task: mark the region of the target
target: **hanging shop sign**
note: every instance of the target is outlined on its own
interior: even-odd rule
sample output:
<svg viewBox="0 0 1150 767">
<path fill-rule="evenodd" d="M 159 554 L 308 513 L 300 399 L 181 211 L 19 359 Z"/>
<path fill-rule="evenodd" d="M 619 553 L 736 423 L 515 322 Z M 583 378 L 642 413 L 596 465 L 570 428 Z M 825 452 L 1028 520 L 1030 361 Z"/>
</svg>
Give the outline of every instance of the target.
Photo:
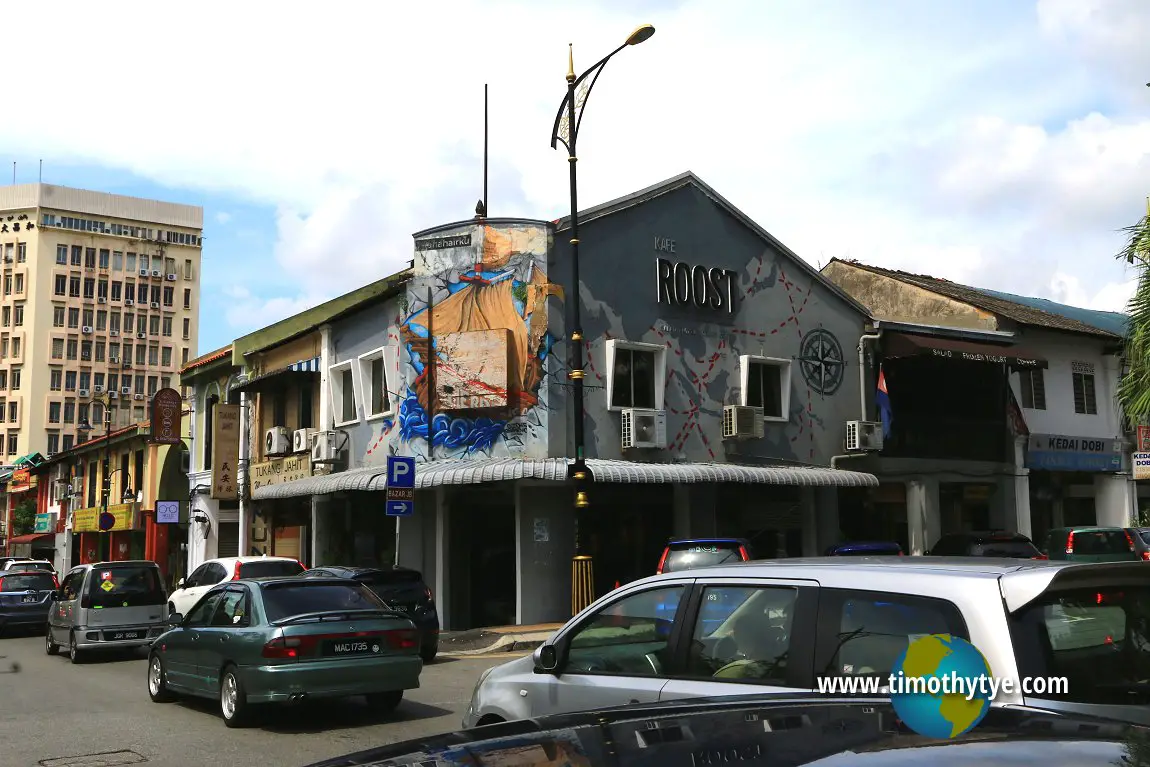
<svg viewBox="0 0 1150 767">
<path fill-rule="evenodd" d="M 1064 435 L 1032 434 L 1028 440 L 1025 462 L 1026 468 L 1058 471 L 1117 472 L 1122 470 L 1122 442 L 1118 440 L 1092 437 L 1077 437 Z"/>
<path fill-rule="evenodd" d="M 8 493 L 17 493 L 24 492 L 29 490 L 37 485 L 37 476 L 31 475 L 29 467 L 21 467 L 14 470 L 8 484 Z"/>
<path fill-rule="evenodd" d="M 221 500 L 238 500 L 238 490 L 237 473 L 240 431 L 240 406 L 232 404 L 215 404 L 213 408 L 213 420 L 212 427 L 213 435 L 211 468 L 212 472 L 211 498 Z"/>
<path fill-rule="evenodd" d="M 1145 452 L 1135 452 L 1132 457 L 1132 471 L 1134 480 L 1145 480 L 1150 479 L 1150 451 Z"/>
<path fill-rule="evenodd" d="M 250 469 L 252 491 L 262 487 L 290 482 L 311 476 L 311 456 L 306 454 L 275 459 L 252 465 Z"/>
<path fill-rule="evenodd" d="M 136 509 L 136 503 L 109 505 L 106 512 L 112 519 L 112 524 L 101 526 L 101 517 L 104 513 L 104 508 L 99 506 L 75 510 L 73 516 L 73 522 L 72 529 L 74 533 L 124 531 L 138 529 Z"/>
<path fill-rule="evenodd" d="M 35 516 L 34 528 L 33 532 L 39 534 L 44 534 L 52 532 L 56 529 L 53 520 L 53 513 L 37 513 Z"/>
<path fill-rule="evenodd" d="M 151 441 L 155 443 L 172 445 L 182 443 L 182 420 L 183 400 L 179 392 L 171 388 L 165 388 L 160 390 L 151 398 L 150 409 Z"/>
</svg>

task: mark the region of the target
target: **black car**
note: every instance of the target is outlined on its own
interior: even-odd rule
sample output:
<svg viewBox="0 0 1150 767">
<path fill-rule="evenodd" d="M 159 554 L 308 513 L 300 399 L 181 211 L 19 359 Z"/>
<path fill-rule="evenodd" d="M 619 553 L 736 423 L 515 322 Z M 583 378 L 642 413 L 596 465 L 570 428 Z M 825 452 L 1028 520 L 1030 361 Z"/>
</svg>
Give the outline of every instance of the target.
<svg viewBox="0 0 1150 767">
<path fill-rule="evenodd" d="M 1050 713 L 1027 708 L 991 708 L 974 728 L 953 738 L 936 739 L 917 734 L 900 721 L 889 700 L 761 696 L 675 701 L 501 723 L 394 744 L 317 763 L 310 767 L 500 764 L 587 767 L 654 767 L 737 764 L 771 767 L 890 767 L 925 764 L 935 767 L 968 767 L 973 764 L 1057 767 L 1064 765 L 1121 765 L 1147 767 L 1150 730 L 1113 719 Z"/>
<path fill-rule="evenodd" d="M 390 607 L 408 616 L 415 624 L 420 633 L 421 648 L 420 653 L 424 663 L 431 663 L 438 654 L 440 623 L 432 591 L 424 581 L 420 571 L 399 566 L 382 568 L 337 566 L 320 566 L 302 573 L 298 577 L 337 577 L 350 579 L 362 583 L 373 591 Z"/>
<path fill-rule="evenodd" d="M 47 622 L 52 598 L 59 585 L 54 573 L 41 570 L 27 570 L 13 569 L 0 572 L 0 632 L 7 628 L 33 626 L 43 628 Z"/>
<path fill-rule="evenodd" d="M 1007 531 L 973 531 L 942 536 L 926 554 L 930 556 L 985 557 L 995 557 L 1025 559 L 1039 559 L 1044 558 L 1041 552 L 1031 539 L 1018 533 Z"/>
<path fill-rule="evenodd" d="M 1138 528 L 1127 528 L 1127 532 L 1130 536 L 1141 559 L 1150 561 L 1150 528 L 1144 527 Z"/>
</svg>

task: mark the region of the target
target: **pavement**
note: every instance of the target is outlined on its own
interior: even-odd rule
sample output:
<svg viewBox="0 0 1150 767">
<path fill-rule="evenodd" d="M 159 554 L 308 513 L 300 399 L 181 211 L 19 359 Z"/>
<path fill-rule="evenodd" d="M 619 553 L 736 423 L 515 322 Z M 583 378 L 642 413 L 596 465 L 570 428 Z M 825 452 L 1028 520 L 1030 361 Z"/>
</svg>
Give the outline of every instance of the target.
<svg viewBox="0 0 1150 767">
<path fill-rule="evenodd" d="M 557 623 L 483 628 L 456 632 L 442 632 L 440 636 L 440 654 L 452 657 L 481 657 L 507 655 L 514 657 L 530 652 L 543 643 L 564 624 Z"/>
<path fill-rule="evenodd" d="M 469 656 L 445 654 L 424 668 L 419 689 L 408 691 L 398 709 L 387 717 L 374 716 L 358 698 L 269 710 L 249 728 L 227 729 L 221 720 L 216 701 L 193 699 L 163 705 L 151 702 L 146 690 L 146 661 L 140 653 L 106 655 L 73 667 L 64 656 L 46 656 L 41 633 L 0 637 L 0 767 L 110 767 L 145 763 L 150 767 L 201 767 L 205 765 L 273 764 L 279 767 L 295 767 L 381 745 L 458 729 L 480 672 L 525 653 L 502 650 Z M 461 647 L 471 642 L 481 647 L 497 644 L 475 632 L 480 638 L 458 642 Z M 492 631 L 502 637 L 519 637 L 537 632 L 510 632 Z"/>
</svg>

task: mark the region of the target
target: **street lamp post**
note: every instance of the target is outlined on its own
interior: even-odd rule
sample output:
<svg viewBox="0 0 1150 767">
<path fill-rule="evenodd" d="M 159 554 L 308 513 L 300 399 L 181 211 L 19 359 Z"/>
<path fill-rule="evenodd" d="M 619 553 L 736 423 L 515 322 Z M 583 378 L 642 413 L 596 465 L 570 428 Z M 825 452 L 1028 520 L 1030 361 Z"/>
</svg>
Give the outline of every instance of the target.
<svg viewBox="0 0 1150 767">
<path fill-rule="evenodd" d="M 595 478 L 586 463 L 584 424 L 584 339 L 581 323 L 580 294 L 580 267 L 579 246 L 576 141 L 586 101 L 600 73 L 611 58 L 625 48 L 646 41 L 656 32 L 652 25 L 644 25 L 635 29 L 620 46 L 577 77 L 573 66 L 573 46 L 569 45 L 569 64 L 566 76 L 567 92 L 555 119 L 551 143 L 553 150 L 561 143 L 567 150 L 569 166 L 570 219 L 570 234 L 573 292 L 570 369 L 568 376 L 573 386 L 575 459 L 568 469 L 568 477 L 575 487 L 574 544 L 575 551 L 572 563 L 572 615 L 577 613 L 594 601 L 594 579 L 592 557 L 584 552 L 579 528 L 581 511 L 590 505 L 587 488 Z"/>
<path fill-rule="evenodd" d="M 103 439 L 103 452 L 101 464 L 101 513 L 98 518 L 98 523 L 108 513 L 111 490 L 111 475 L 122 470 L 117 468 L 116 472 L 110 472 L 110 451 L 111 415 L 107 400 L 102 398 L 98 400 L 101 404 L 102 410 L 104 434 Z M 92 426 L 87 420 L 77 425 L 77 430 L 86 433 L 92 431 Z M 127 497 L 131 491 L 130 487 L 125 487 L 122 496 Z M 131 481 L 130 473 L 125 472 L 127 479 Z M 109 548 L 109 557 L 113 554 Z"/>
</svg>

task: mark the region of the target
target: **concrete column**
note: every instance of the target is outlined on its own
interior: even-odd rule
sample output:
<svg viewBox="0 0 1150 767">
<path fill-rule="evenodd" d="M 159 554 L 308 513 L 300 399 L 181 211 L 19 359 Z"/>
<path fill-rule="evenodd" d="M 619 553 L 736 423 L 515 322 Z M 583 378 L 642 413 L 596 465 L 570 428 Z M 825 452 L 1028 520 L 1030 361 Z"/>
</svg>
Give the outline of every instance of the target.
<svg viewBox="0 0 1150 767">
<path fill-rule="evenodd" d="M 252 509 L 250 497 L 250 486 L 248 482 L 248 468 L 250 464 L 251 445 L 249 412 L 250 404 L 247 392 L 240 392 L 240 427 L 237 475 L 237 481 L 239 490 L 238 535 L 238 552 L 240 556 L 246 556 L 250 553 L 251 543 Z"/>
<path fill-rule="evenodd" d="M 841 529 L 838 502 L 839 487 L 820 487 L 815 489 L 815 513 L 817 530 L 816 541 L 817 552 L 823 551 L 826 547 L 840 542 L 841 536 Z"/>
<path fill-rule="evenodd" d="M 574 526 L 574 513 L 567 493 L 560 487 L 517 483 L 516 495 L 517 585 L 517 616 L 520 624 L 562 622 L 570 618 L 572 572 L 571 555 Z"/>
<path fill-rule="evenodd" d="M 941 523 L 939 509 L 939 488 L 937 479 L 924 477 L 908 481 L 906 495 L 907 507 L 908 536 L 911 555 L 921 555 L 941 536 Z"/>
<path fill-rule="evenodd" d="M 1019 533 L 1028 537 L 1032 537 L 1032 521 L 1030 505 L 1029 484 L 1029 469 L 1025 468 L 1026 437 L 1017 437 L 1014 444 L 1014 468 L 1013 477 L 1009 479 L 1009 484 L 1006 489 L 1013 503 L 1007 503 L 1007 510 L 1006 529 Z"/>
<path fill-rule="evenodd" d="M 1099 526 L 1112 526 L 1127 527 L 1133 524 L 1131 509 L 1135 506 L 1131 494 L 1131 484 L 1125 474 L 1098 474 L 1094 476 L 1096 521 Z"/>
<path fill-rule="evenodd" d="M 716 506 L 718 489 L 714 484 L 677 484 L 672 487 L 673 497 L 674 531 L 676 535 L 691 536 L 708 536 L 717 534 Z"/>
<path fill-rule="evenodd" d="M 819 556 L 818 536 L 819 522 L 817 513 L 816 494 L 816 488 L 810 487 L 802 487 L 800 493 L 800 502 L 802 518 L 802 556 Z"/>
<path fill-rule="evenodd" d="M 444 486 L 439 486 L 434 489 L 435 538 L 435 558 L 434 589 L 441 622 L 445 628 L 449 626 L 450 604 L 450 593 L 447 585 L 449 577 L 449 530 L 450 520 L 446 494 Z"/>
<path fill-rule="evenodd" d="M 334 356 L 333 352 L 330 325 L 324 325 L 320 327 L 321 343 L 320 366 L 320 399 L 318 429 L 322 431 L 331 430 L 333 422 L 329 380 L 329 370 Z"/>
</svg>

